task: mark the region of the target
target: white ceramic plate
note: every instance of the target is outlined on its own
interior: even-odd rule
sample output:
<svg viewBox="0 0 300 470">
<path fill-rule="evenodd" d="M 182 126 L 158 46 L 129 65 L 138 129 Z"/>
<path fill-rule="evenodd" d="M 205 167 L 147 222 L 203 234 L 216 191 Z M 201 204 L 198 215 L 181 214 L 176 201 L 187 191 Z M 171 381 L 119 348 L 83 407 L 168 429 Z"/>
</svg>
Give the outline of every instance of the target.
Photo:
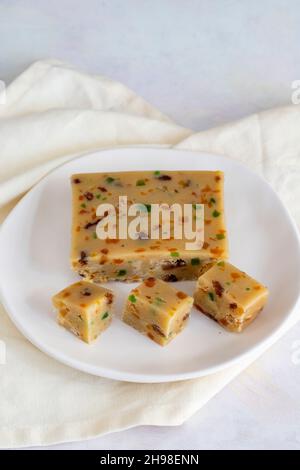
<svg viewBox="0 0 300 470">
<path fill-rule="evenodd" d="M 287 212 L 277 196 L 265 181 L 235 161 L 215 155 L 173 150 L 136 148 L 124 149 L 102 151 L 80 157 L 58 168 L 47 176 L 22 199 L 3 224 L 0 234 L 0 274 L 2 299 L 11 318 L 17 327 L 33 344 L 54 358 L 70 366 L 92 374 L 128 381 L 147 382 L 163 382 L 202 376 L 224 368 L 268 342 L 287 320 L 299 297 L 300 275 L 300 251 L 297 231 Z M 269 304 L 257 320 L 240 335 L 227 332 L 221 328 L 217 324 L 195 310 L 187 328 L 166 348 L 161 348 L 122 322 L 117 316 L 109 329 L 92 345 L 85 344 L 63 328 L 57 325 L 51 303 L 51 296 L 78 278 L 69 268 L 71 205 L 70 174 L 80 172 L 146 170 L 223 170 L 225 174 L 225 205 L 232 262 L 268 286 L 270 290 Z M 121 313 L 123 304 L 133 284 L 110 283 L 109 287 L 114 289 L 117 295 L 117 315 Z M 193 292 L 195 282 L 180 282 L 175 285 L 189 293 Z"/>
</svg>

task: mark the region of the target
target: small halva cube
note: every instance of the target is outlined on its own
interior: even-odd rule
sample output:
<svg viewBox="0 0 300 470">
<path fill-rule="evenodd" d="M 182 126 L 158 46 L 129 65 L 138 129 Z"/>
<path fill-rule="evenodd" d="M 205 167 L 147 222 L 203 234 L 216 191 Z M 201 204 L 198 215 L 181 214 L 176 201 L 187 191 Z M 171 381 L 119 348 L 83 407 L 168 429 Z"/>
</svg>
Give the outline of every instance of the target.
<svg viewBox="0 0 300 470">
<path fill-rule="evenodd" d="M 193 303 L 193 298 L 181 291 L 174 288 L 170 284 L 155 278 L 151 277 L 146 279 L 136 288 L 132 290 L 128 298 L 123 316 L 123 321 L 147 336 L 152 340 L 162 346 L 167 344 L 181 332 L 186 325 L 188 321 Z"/>
<path fill-rule="evenodd" d="M 107 289 L 85 281 L 79 281 L 62 290 L 54 296 L 52 300 L 54 306 L 58 311 L 58 323 L 73 333 L 84 341 L 89 343 L 96 339 L 110 324 L 112 319 L 113 293 Z"/>
<path fill-rule="evenodd" d="M 203 313 L 215 320 L 221 325 L 230 331 L 236 332 L 240 332 L 256 318 L 265 305 L 268 297 L 268 289 L 260 283 L 228 262 L 220 261 L 199 277 L 194 295 L 194 306 Z"/>
</svg>

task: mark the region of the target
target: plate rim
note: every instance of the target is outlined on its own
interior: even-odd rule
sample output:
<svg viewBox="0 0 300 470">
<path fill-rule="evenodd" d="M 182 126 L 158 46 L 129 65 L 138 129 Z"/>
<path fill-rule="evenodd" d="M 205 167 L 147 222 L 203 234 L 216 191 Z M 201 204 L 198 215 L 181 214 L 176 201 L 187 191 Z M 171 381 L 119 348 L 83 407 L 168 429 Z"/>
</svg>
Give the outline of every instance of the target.
<svg viewBox="0 0 300 470">
<path fill-rule="evenodd" d="M 8 303 L 3 291 L 2 278 L 0 274 L 0 300 L 7 314 L 20 333 L 36 347 L 44 353 L 59 362 L 72 368 L 92 375 L 125 382 L 146 383 L 163 383 L 187 380 L 211 375 L 245 360 L 252 355 L 255 357 L 256 353 L 262 352 L 266 349 L 278 339 L 282 330 L 284 330 L 293 313 L 300 304 L 300 289 L 298 295 L 293 304 L 288 311 L 283 321 L 269 334 L 258 342 L 248 350 L 238 354 L 237 356 L 224 361 L 219 364 L 198 370 L 193 371 L 167 374 L 144 374 L 128 372 L 123 372 L 114 369 L 112 370 L 98 366 L 92 366 L 87 362 L 70 358 L 62 352 L 56 353 L 55 349 L 45 346 L 27 331 L 19 321 L 18 317 Z M 297 241 L 299 251 L 300 253 L 300 234 L 296 223 L 292 216 L 280 197 L 267 180 L 261 175 L 239 161 L 224 155 L 210 152 L 199 151 L 160 146 L 135 145 L 137 146 L 122 146 L 110 148 L 101 148 L 79 154 L 68 160 L 61 163 L 49 171 L 26 192 L 8 214 L 0 226 L 0 247 L 1 245 L 1 239 L 7 225 L 14 215 L 17 210 L 38 186 L 42 185 L 49 176 L 70 163 L 88 156 L 105 152 L 115 152 L 143 150 L 168 152 L 189 153 L 194 155 L 205 156 L 209 155 L 223 159 L 231 162 L 235 165 L 245 169 L 268 186 L 269 189 L 277 200 L 286 215 Z"/>
</svg>

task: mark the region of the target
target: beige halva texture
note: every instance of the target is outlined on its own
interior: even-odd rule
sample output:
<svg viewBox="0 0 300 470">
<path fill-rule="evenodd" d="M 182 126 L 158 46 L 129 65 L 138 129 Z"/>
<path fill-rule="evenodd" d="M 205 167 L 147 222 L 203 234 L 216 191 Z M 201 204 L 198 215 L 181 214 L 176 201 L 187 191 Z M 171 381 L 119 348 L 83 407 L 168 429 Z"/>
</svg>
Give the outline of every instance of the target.
<svg viewBox="0 0 300 470">
<path fill-rule="evenodd" d="M 73 195 L 73 212 L 71 262 L 73 270 L 87 279 L 97 282 L 105 282 L 109 280 L 138 281 L 150 277 L 156 277 L 165 281 L 188 280 L 196 280 L 210 262 L 220 259 L 227 259 L 228 255 L 227 237 L 224 214 L 223 193 L 224 174 L 219 171 L 147 171 L 143 172 L 101 173 L 74 174 L 71 179 Z M 100 219 L 96 214 L 98 204 L 109 202 L 119 211 L 119 196 L 128 195 L 128 205 L 135 203 L 142 204 L 150 212 L 152 203 L 171 205 L 175 202 L 182 204 L 204 204 L 204 245 L 195 250 L 186 250 L 185 243 L 191 241 L 184 238 L 174 240 L 172 228 L 169 239 L 162 239 L 161 233 L 157 240 L 141 234 L 137 240 L 116 238 L 101 240 L 96 236 L 96 226 Z M 116 219 L 118 234 L 119 219 Z"/>
</svg>

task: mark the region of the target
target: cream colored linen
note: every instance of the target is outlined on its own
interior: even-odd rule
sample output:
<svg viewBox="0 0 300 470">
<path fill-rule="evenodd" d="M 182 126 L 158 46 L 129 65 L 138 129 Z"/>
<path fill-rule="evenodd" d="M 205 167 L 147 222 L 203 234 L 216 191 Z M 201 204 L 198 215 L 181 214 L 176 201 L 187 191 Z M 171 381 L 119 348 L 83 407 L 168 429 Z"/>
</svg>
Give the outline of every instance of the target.
<svg viewBox="0 0 300 470">
<path fill-rule="evenodd" d="M 166 117 L 122 85 L 101 76 L 88 75 L 60 62 L 51 60 L 36 62 L 12 83 L 7 90 L 7 103 L 0 106 L 0 219 L 2 220 L 22 194 L 51 169 L 78 154 L 99 148 L 134 145 L 161 145 L 222 154 L 240 161 L 264 175 L 289 206 L 299 226 L 300 223 L 300 107 L 294 106 L 267 111 L 221 127 L 196 134 L 173 123 Z M 262 351 L 233 367 L 204 378 L 169 384 L 142 384 L 124 383 L 91 376 L 64 366 L 48 357 L 31 345 L 13 326 L 4 310 L 0 305 L 0 340 L 5 340 L 7 347 L 7 365 L 0 365 L 0 448 L 47 444 L 87 438 L 139 425 L 177 425 L 185 421 L 257 357 Z M 295 312 L 289 327 L 300 318 L 299 312 Z"/>
</svg>

